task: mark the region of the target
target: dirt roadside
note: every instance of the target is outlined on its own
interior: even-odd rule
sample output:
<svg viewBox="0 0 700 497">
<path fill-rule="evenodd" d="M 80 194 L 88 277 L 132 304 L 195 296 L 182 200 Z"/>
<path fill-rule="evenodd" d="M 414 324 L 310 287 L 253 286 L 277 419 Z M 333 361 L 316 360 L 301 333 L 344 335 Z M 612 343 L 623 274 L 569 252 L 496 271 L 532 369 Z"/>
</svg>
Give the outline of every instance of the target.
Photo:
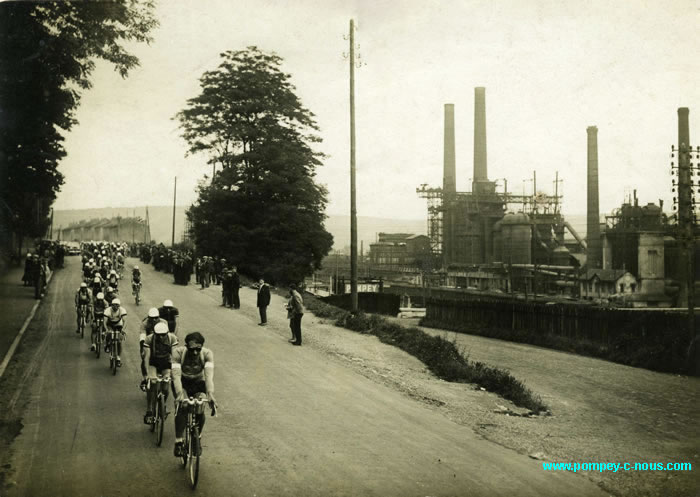
<svg viewBox="0 0 700 497">
<path fill-rule="evenodd" d="M 326 352 L 334 360 L 341 362 L 372 380 L 389 386 L 418 401 L 438 410 L 454 422 L 471 427 L 484 438 L 544 462 L 675 462 L 692 463 L 694 469 L 689 472 L 656 471 L 584 472 L 587 477 L 612 494 L 622 496 L 680 496 L 697 495 L 700 490 L 700 432 L 697 422 L 697 413 L 700 406 L 700 379 L 663 374 L 541 348 L 423 328 L 426 332 L 454 339 L 471 359 L 508 370 L 536 393 L 541 395 L 552 410 L 553 416 L 525 417 L 516 416 L 524 411 L 496 395 L 467 384 L 454 384 L 438 379 L 418 360 L 397 348 L 382 343 L 374 337 L 339 328 L 307 312 L 303 323 L 305 343 Z M 418 321 L 395 319 L 401 324 L 414 327 Z"/>
</svg>

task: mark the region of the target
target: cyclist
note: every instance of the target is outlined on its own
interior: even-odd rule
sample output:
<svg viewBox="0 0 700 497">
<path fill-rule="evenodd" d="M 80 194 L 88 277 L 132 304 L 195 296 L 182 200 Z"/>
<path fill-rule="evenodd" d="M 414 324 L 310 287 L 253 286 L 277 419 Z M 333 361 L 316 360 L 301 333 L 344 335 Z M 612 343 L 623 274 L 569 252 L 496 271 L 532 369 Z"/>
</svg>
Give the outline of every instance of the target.
<svg viewBox="0 0 700 497">
<path fill-rule="evenodd" d="M 143 345 L 145 354 L 144 360 L 148 365 L 148 375 L 151 380 L 151 387 L 147 392 L 147 409 L 144 419 L 144 424 L 149 424 L 153 422 L 153 412 L 151 409 L 155 400 L 157 393 L 154 387 L 158 373 L 166 377 L 170 377 L 171 369 L 171 356 L 172 350 L 178 343 L 177 337 L 173 334 L 168 332 L 168 325 L 164 322 L 159 322 L 154 326 L 153 333 L 146 337 Z M 168 394 L 167 389 L 165 390 L 166 400 Z"/>
<path fill-rule="evenodd" d="M 116 298 L 111 301 L 110 307 L 105 310 L 104 317 L 108 331 L 113 330 L 120 331 L 124 336 L 125 332 L 124 329 L 126 324 L 124 319 L 128 312 L 122 307 L 119 299 Z M 117 367 L 121 367 L 121 361 L 120 357 L 122 348 L 121 339 L 117 343 Z M 111 345 L 111 337 L 108 333 L 104 351 L 109 353 Z"/>
<path fill-rule="evenodd" d="M 96 273 L 96 275 L 92 281 L 92 286 L 91 288 L 93 295 L 98 295 L 96 294 L 102 291 L 102 282 L 101 278 L 97 275 L 100 273 Z"/>
<path fill-rule="evenodd" d="M 132 270 L 132 294 L 135 295 L 136 290 L 136 286 L 141 284 L 141 272 L 138 266 L 139 265 L 135 265 Z"/>
<path fill-rule="evenodd" d="M 75 304 L 77 319 L 77 324 L 76 333 L 80 333 L 80 313 L 85 311 L 86 320 L 86 324 L 89 319 L 90 315 L 91 294 L 88 288 L 86 283 L 81 283 L 80 287 L 76 293 L 75 298 Z"/>
<path fill-rule="evenodd" d="M 107 302 L 110 302 L 116 298 L 118 298 L 118 293 L 110 286 L 108 286 L 105 291 L 105 298 Z"/>
<path fill-rule="evenodd" d="M 91 340 L 92 338 L 91 351 L 96 350 L 96 340 L 98 329 L 99 323 L 104 321 L 104 313 L 108 306 L 107 301 L 106 301 L 102 292 L 96 293 L 95 299 L 93 303 L 93 311 L 94 317 L 92 325 L 92 329 Z"/>
<path fill-rule="evenodd" d="M 179 312 L 177 308 L 172 304 L 174 303 L 168 299 L 164 301 L 163 306 L 158 309 L 161 318 L 167 321 L 170 332 L 176 334 L 177 322 L 177 317 L 179 316 Z"/>
<path fill-rule="evenodd" d="M 185 345 L 174 348 L 172 352 L 172 377 L 177 406 L 188 397 L 195 397 L 202 393 L 207 395 L 209 403 L 212 408 L 216 407 L 214 395 L 214 361 L 212 351 L 202 347 L 206 339 L 198 332 L 188 333 L 185 339 Z M 178 409 L 175 421 L 176 439 L 174 449 L 174 456 L 181 457 L 183 444 L 183 436 L 186 423 L 186 414 L 184 409 Z M 197 421 L 201 435 L 204 424 L 204 413 L 197 414 Z"/>
<path fill-rule="evenodd" d="M 145 360 L 144 343 L 147 337 L 151 335 L 154 331 L 154 327 L 159 323 L 164 323 L 167 327 L 167 322 L 159 317 L 158 309 L 154 307 L 148 310 L 147 317 L 142 320 L 141 325 L 141 331 L 139 339 L 140 346 L 142 381 L 139 387 L 145 392 L 147 381 L 147 369 Z"/>
<path fill-rule="evenodd" d="M 117 270 L 112 269 L 109 274 L 107 278 L 107 284 L 112 287 L 116 290 L 118 289 L 118 283 L 119 277 L 116 271 Z"/>
</svg>

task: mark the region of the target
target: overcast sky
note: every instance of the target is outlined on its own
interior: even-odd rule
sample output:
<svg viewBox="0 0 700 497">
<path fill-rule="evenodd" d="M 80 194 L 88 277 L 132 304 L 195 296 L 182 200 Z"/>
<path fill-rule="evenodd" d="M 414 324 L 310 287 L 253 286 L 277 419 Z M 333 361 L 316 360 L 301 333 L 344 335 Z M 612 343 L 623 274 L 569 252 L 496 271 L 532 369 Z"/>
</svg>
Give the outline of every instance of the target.
<svg viewBox="0 0 700 497">
<path fill-rule="evenodd" d="M 56 209 L 171 204 L 174 175 L 178 177 L 178 204 L 187 205 L 196 200 L 196 182 L 211 171 L 203 155 L 185 157 L 186 146 L 172 118 L 199 89 L 199 76 L 218 65 L 220 52 L 254 46 L 280 54 L 304 105 L 316 114 L 323 142 L 318 148 L 329 156 L 318 172 L 318 180 L 329 188 L 328 214 L 349 214 L 349 69 L 342 53 L 348 51 L 346 36 L 350 17 L 360 26 L 355 36 L 365 65 L 356 71 L 357 161 L 358 215 L 418 219 L 426 217 L 426 203 L 414 193 L 419 184 L 442 186 L 443 104 L 455 104 L 458 191 L 468 191 L 472 174 L 474 87 L 485 86 L 489 179 L 507 178 L 509 191 L 531 191 L 532 183 L 522 183 L 536 168 L 538 190 L 551 192 L 556 170 L 563 179 L 564 214 L 586 212 L 586 127 L 598 126 L 601 213 L 615 209 L 634 187 L 642 203 L 665 199 L 665 210 L 670 210 L 670 146 L 677 141 L 677 107 L 690 107 L 691 145 L 700 145 L 700 2 L 693 0 L 646 1 L 516 0 L 511 1 L 341 0 L 246 1 L 230 0 L 160 0 L 157 14 L 161 23 L 151 44 L 132 47 L 142 64 L 124 81 L 107 64 L 99 64 L 93 78 L 94 88 L 85 93 L 77 116 L 80 123 L 66 138 L 67 157 L 60 166 L 67 179 L 55 205 Z"/>
</svg>

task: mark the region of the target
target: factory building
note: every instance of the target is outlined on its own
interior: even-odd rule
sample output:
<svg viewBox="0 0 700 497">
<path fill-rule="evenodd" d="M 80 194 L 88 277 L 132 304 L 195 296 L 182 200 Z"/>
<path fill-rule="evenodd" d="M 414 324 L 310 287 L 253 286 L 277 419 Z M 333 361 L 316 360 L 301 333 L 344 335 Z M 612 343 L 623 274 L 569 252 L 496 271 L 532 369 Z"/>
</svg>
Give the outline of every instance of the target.
<svg viewBox="0 0 700 497">
<path fill-rule="evenodd" d="M 662 203 L 639 206 L 636 196 L 600 222 L 599 199 L 598 129 L 594 126 L 587 127 L 587 239 L 582 238 L 560 213 L 561 198 L 556 189 L 552 196 L 537 190 L 534 172 L 532 195 L 516 195 L 507 191 L 507 183 L 499 184 L 489 179 L 487 165 L 485 88 L 475 88 L 473 179 L 470 192 L 458 192 L 456 188 L 457 170 L 455 152 L 454 104 L 446 104 L 444 110 L 444 170 L 442 188 L 431 188 L 424 184 L 416 192 L 428 201 L 428 235 L 431 252 L 441 261 L 442 280 L 450 287 L 528 294 L 556 294 L 635 307 L 670 307 L 686 298 L 688 285 L 683 283 L 689 270 L 682 253 L 688 243 L 679 241 L 679 228 L 664 215 Z M 679 109 L 679 144 L 688 143 L 687 110 Z M 697 249 L 691 249 L 696 253 L 693 273 L 697 273 L 700 265 Z M 694 238 L 700 239 L 696 225 Z M 688 200 L 688 210 L 693 208 Z"/>
<path fill-rule="evenodd" d="M 585 243 L 560 213 L 561 196 L 556 192 L 552 196 L 538 191 L 536 185 L 536 173 L 533 173 L 533 195 L 518 195 L 508 192 L 506 183 L 499 185 L 488 177 L 487 156 L 485 87 L 476 87 L 474 93 L 474 148 L 471 192 L 457 192 L 456 187 L 456 174 L 454 104 L 446 104 L 444 111 L 444 171 L 442 188 L 430 188 L 423 184 L 416 192 L 428 201 L 428 233 L 431 249 L 440 259 L 448 286 L 487 288 L 497 288 L 501 291 L 518 286 L 506 273 L 515 266 L 532 264 L 533 268 L 521 268 L 522 275 L 535 270 L 534 265 L 558 267 L 554 273 L 558 278 L 561 272 L 574 272 L 580 263 L 571 253 L 572 243 L 576 252 L 585 251 Z M 567 232 L 574 240 L 564 240 Z"/>
<path fill-rule="evenodd" d="M 66 228 L 60 229 L 60 239 L 66 241 L 96 241 L 119 242 L 127 241 L 136 242 L 146 242 L 150 241 L 150 232 L 148 224 L 140 218 L 128 218 L 116 217 L 118 218 L 84 220 L 70 225 Z"/>
<path fill-rule="evenodd" d="M 431 257 L 429 238 L 425 235 L 406 234 L 400 233 L 395 234 L 387 233 L 379 233 L 377 236 L 377 242 L 370 244 L 370 261 L 373 267 L 378 268 L 392 266 L 411 266 L 419 264 L 426 258 Z"/>
</svg>

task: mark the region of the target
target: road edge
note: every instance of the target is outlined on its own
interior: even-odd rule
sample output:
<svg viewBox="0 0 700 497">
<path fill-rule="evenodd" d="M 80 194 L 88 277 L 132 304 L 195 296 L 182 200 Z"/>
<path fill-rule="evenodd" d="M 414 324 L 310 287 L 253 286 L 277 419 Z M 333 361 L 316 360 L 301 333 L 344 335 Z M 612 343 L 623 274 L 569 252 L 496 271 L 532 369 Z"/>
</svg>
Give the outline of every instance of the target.
<svg viewBox="0 0 700 497">
<path fill-rule="evenodd" d="M 33 319 L 39 306 L 43 299 L 43 297 L 37 300 L 31 310 L 29 315 L 23 324 L 7 352 L 0 366 L 0 379 L 1 379 L 15 352 L 26 330 Z M 50 273 L 46 285 L 48 286 L 52 278 L 55 271 Z"/>
</svg>

